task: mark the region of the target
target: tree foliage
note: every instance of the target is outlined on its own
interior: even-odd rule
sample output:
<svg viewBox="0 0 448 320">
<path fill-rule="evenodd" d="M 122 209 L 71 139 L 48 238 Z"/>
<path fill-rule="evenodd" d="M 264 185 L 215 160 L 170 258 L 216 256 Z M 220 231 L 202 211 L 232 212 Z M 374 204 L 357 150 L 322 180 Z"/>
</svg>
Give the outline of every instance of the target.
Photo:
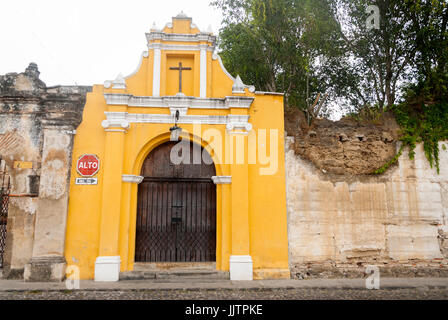
<svg viewBox="0 0 448 320">
<path fill-rule="evenodd" d="M 393 105 L 402 98 L 409 85 L 422 81 L 443 88 L 441 82 L 446 73 L 447 49 L 447 0 L 216 0 L 211 3 L 222 10 L 224 17 L 220 38 L 221 54 L 225 64 L 232 73 L 240 74 L 244 81 L 255 85 L 261 90 L 283 92 L 287 94 L 288 104 L 307 110 L 319 93 L 328 93 L 330 99 L 340 98 L 349 101 L 350 106 L 355 108 L 377 105 L 381 108 Z M 367 22 L 372 13 L 366 9 L 373 5 L 379 9 L 379 28 L 369 28 Z"/>
<path fill-rule="evenodd" d="M 418 99 L 422 102 L 426 100 L 446 101 L 448 92 L 447 88 L 448 86 L 448 0 L 405 0 L 406 5 L 409 9 L 409 17 L 412 28 L 417 54 L 416 52 L 415 61 L 417 85 L 408 85 L 408 101 L 413 102 Z"/>
<path fill-rule="evenodd" d="M 411 29 L 415 41 L 416 53 L 415 57 L 416 83 L 405 84 L 406 91 L 403 101 L 392 108 L 395 114 L 396 118 L 402 129 L 402 148 L 409 147 L 409 157 L 414 158 L 417 143 L 423 143 L 424 152 L 431 166 L 440 171 L 439 148 L 439 141 L 448 140 L 448 25 L 448 6 L 447 1 L 425 0 L 406 0 L 405 4 L 408 10 Z"/>
<path fill-rule="evenodd" d="M 338 88 L 339 95 L 344 96 L 356 107 L 377 105 L 381 108 L 393 105 L 401 94 L 401 84 L 411 80 L 414 72 L 412 63 L 416 53 L 416 46 L 413 40 L 412 27 L 409 22 L 408 8 L 403 5 L 403 0 L 338 0 L 331 3 L 338 15 L 338 20 L 341 25 L 341 37 L 344 42 L 345 57 L 342 61 L 331 64 L 329 71 L 333 76 L 333 80 Z M 374 15 L 375 11 L 369 12 L 371 7 L 378 8 L 378 16 Z M 378 20 L 379 26 L 370 26 L 371 21 Z"/>
<path fill-rule="evenodd" d="M 224 16 L 223 27 L 220 33 L 220 41 L 221 55 L 226 66 L 231 73 L 240 75 L 245 83 L 254 84 L 258 90 L 280 92 L 286 93 L 286 104 L 298 107 L 303 110 L 307 110 L 319 93 L 329 93 L 329 87 L 330 79 L 324 72 L 323 66 L 327 63 L 324 58 L 340 54 L 337 34 L 338 24 L 327 0 L 216 0 L 212 4 L 222 10 Z"/>
</svg>

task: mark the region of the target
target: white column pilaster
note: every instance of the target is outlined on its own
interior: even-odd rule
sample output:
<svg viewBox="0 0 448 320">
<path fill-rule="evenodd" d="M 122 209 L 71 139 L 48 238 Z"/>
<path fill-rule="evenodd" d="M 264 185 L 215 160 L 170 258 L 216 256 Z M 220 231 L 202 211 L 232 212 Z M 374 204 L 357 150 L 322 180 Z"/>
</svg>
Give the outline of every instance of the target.
<svg viewBox="0 0 448 320">
<path fill-rule="evenodd" d="M 201 48 L 200 55 L 200 98 L 206 98 L 207 96 L 207 45 L 201 45 L 200 48 Z"/>
<path fill-rule="evenodd" d="M 161 50 L 160 46 L 154 48 L 154 57 L 153 78 L 153 95 L 154 97 L 158 97 L 160 96 L 160 92 L 161 72 Z"/>
</svg>

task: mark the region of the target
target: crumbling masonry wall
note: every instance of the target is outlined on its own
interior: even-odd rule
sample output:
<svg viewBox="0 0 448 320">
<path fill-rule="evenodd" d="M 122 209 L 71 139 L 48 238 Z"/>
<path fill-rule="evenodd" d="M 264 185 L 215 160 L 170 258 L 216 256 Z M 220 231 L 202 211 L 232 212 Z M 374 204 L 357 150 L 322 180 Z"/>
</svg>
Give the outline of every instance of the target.
<svg viewBox="0 0 448 320">
<path fill-rule="evenodd" d="M 353 134 L 341 133 L 340 125 L 331 126 L 326 124 L 327 138 L 332 141 L 326 147 L 342 149 L 342 157 L 334 161 L 330 158 L 339 156 L 320 149 L 316 153 L 326 154 L 325 163 L 319 162 L 319 157 L 306 157 L 297 147 L 308 143 L 310 139 L 319 138 L 319 130 L 303 135 L 288 137 L 286 150 L 288 227 L 291 276 L 300 279 L 318 277 L 363 277 L 367 265 L 379 265 L 382 276 L 448 276 L 448 154 L 446 141 L 440 144 L 441 174 L 430 167 L 421 145 L 417 147 L 415 159 L 411 161 L 405 152 L 396 165 L 380 176 L 356 174 L 356 156 L 360 162 L 358 170 L 371 170 L 391 158 L 390 145 L 397 151 L 398 143 L 393 142 L 394 134 L 385 129 L 385 135 L 356 134 L 357 130 L 352 130 Z M 384 143 L 384 156 L 378 157 L 380 151 L 373 149 L 372 165 L 368 164 L 369 147 L 362 148 L 362 143 L 368 146 L 369 142 L 381 147 Z M 345 150 L 356 153 L 347 157 Z"/>
<path fill-rule="evenodd" d="M 68 197 L 68 184 L 70 172 L 72 143 L 74 131 L 81 121 L 86 93 L 92 89 L 88 87 L 78 87 L 60 86 L 48 88 L 39 78 L 39 72 L 36 64 L 32 63 L 23 73 L 12 73 L 0 76 L 0 155 L 5 162 L 12 184 L 7 226 L 7 241 L 3 276 L 7 278 L 23 278 L 25 268 L 35 259 L 40 258 L 60 260 L 60 241 L 51 237 L 61 238 L 60 233 L 66 230 L 55 229 L 47 220 L 53 221 L 65 229 L 64 221 L 66 214 L 64 204 Z M 51 280 L 51 275 L 43 275 L 35 272 L 35 280 Z M 51 242 L 54 242 L 58 250 L 52 247 Z"/>
</svg>

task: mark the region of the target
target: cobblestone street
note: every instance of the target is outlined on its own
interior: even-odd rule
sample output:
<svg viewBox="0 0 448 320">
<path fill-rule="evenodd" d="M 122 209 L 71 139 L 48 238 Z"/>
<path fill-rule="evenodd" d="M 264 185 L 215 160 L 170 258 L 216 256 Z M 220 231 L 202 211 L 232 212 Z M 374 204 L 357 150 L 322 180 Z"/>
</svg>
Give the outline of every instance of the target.
<svg viewBox="0 0 448 320">
<path fill-rule="evenodd" d="M 213 290 L 208 289 L 182 290 L 152 290 L 100 291 L 38 291 L 16 292 L 0 292 L 0 299 L 3 300 L 384 300 L 409 300 L 448 300 L 448 289 L 427 288 L 405 289 L 372 290 L 360 289 L 312 289 L 256 289 L 244 290 L 222 289 Z"/>
</svg>

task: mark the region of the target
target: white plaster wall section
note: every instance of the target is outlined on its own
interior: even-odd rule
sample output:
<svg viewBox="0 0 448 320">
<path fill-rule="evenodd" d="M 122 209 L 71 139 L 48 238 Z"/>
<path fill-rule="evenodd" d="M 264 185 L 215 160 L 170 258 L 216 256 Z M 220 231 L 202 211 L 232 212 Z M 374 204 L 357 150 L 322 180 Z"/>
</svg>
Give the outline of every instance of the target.
<svg viewBox="0 0 448 320">
<path fill-rule="evenodd" d="M 7 240 L 6 254 L 10 253 L 10 267 L 13 269 L 21 269 L 28 262 L 32 255 L 32 249 L 34 238 L 34 231 L 36 207 L 37 203 L 36 199 L 10 198 L 10 208 L 8 214 L 8 226 L 9 230 Z"/>
<path fill-rule="evenodd" d="M 442 200 L 442 192 L 441 183 L 427 182 L 419 182 L 417 185 L 417 201 L 419 216 L 420 221 L 434 225 L 438 225 L 443 224 L 444 214 L 444 210 Z"/>
<path fill-rule="evenodd" d="M 341 254 L 340 259 L 368 256 L 374 256 L 385 250 L 385 234 L 384 225 L 387 209 L 385 187 L 383 183 L 375 183 L 371 184 L 361 183 L 353 183 L 344 188 L 342 192 L 335 191 L 339 198 L 344 198 L 349 197 L 349 201 L 340 202 L 339 214 L 335 221 L 340 233 L 336 233 L 336 245 L 337 249 Z M 340 239 L 344 239 L 344 243 L 340 243 Z M 344 185 L 344 182 L 339 185 Z"/>
<path fill-rule="evenodd" d="M 439 227 L 425 224 L 415 224 L 411 225 L 387 225 L 388 249 L 388 253 L 391 258 L 398 261 L 402 260 L 417 259 L 431 259 L 442 258 L 440 247 L 438 240 L 438 228 Z"/>
<path fill-rule="evenodd" d="M 330 224 L 332 212 L 330 211 L 320 210 L 324 200 L 331 206 L 332 199 L 323 199 L 319 193 L 314 191 L 332 188 L 332 184 L 327 182 L 321 182 L 317 177 L 308 177 L 303 166 L 295 165 L 295 156 L 293 150 L 288 150 L 286 155 L 287 159 L 288 177 L 287 181 L 288 187 L 288 213 L 290 224 L 289 232 L 292 261 L 296 260 L 301 261 L 311 260 L 322 261 L 333 258 L 335 254 L 332 225 Z"/>
<path fill-rule="evenodd" d="M 43 156 L 42 173 L 40 184 L 40 198 L 59 199 L 65 195 L 67 191 L 67 172 L 66 168 L 71 155 L 67 154 L 70 149 L 71 137 L 63 132 L 56 130 L 46 129 L 44 135 L 44 147 Z"/>
<path fill-rule="evenodd" d="M 21 198 L 13 197 L 9 199 L 11 207 L 12 206 L 14 206 L 26 213 L 30 215 L 35 215 L 35 214 L 37 210 L 38 203 L 38 199 L 29 197 L 27 198 Z"/>
<path fill-rule="evenodd" d="M 284 134 L 285 140 L 284 148 L 285 150 L 284 159 L 285 163 L 285 173 L 286 181 L 285 179 L 286 184 L 285 188 L 286 192 L 285 197 L 287 213 L 287 231 L 288 239 L 291 232 L 291 224 L 290 220 L 291 218 L 289 214 L 290 210 L 288 201 L 289 187 L 288 181 L 287 177 L 289 176 L 289 168 L 286 164 L 288 163 L 287 161 L 289 145 L 294 144 L 295 140 L 294 136 L 293 138 L 288 136 L 286 130 Z M 291 262 L 291 256 L 290 243 L 288 240 L 288 261 Z M 291 270 L 291 265 L 290 268 Z"/>
<path fill-rule="evenodd" d="M 399 262 L 414 259 L 430 260 L 442 258 L 439 232 L 446 230 L 448 203 L 447 187 L 448 183 L 448 153 L 441 153 L 441 171 L 439 175 L 428 164 L 421 145 L 417 147 L 415 160 L 410 160 L 406 153 L 400 158 L 398 166 L 391 169 L 381 176 L 348 181 L 331 182 L 330 178 L 311 164 L 295 155 L 292 145 L 294 140 L 288 137 L 286 146 L 288 232 L 291 264 L 311 262 L 337 261 L 346 262 L 352 259 L 392 259 Z"/>
<path fill-rule="evenodd" d="M 448 229 L 448 182 L 442 182 L 441 185 L 441 195 L 443 210 L 443 226 L 447 227 Z"/>
</svg>

